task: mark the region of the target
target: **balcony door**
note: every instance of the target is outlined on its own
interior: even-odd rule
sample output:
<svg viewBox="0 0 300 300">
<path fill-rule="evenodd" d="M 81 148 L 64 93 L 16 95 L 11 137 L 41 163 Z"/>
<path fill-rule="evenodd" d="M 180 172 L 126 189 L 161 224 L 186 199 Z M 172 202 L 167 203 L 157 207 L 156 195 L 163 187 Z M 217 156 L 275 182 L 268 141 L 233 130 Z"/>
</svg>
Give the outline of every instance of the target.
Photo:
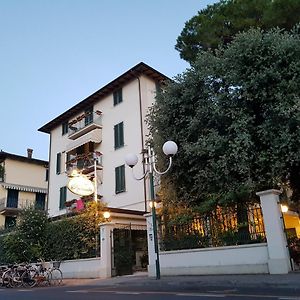
<svg viewBox="0 0 300 300">
<path fill-rule="evenodd" d="M 12 208 L 17 208 L 18 206 L 19 191 L 17 190 L 12 189 L 8 189 L 7 198 L 7 207 Z"/>
</svg>

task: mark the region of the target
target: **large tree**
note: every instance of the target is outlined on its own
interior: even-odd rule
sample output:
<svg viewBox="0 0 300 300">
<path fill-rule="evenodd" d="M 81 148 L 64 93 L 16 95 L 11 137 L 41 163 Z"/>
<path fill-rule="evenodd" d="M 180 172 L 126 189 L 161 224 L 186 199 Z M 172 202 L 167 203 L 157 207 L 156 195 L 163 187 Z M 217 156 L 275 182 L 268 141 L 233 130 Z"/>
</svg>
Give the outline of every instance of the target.
<svg viewBox="0 0 300 300">
<path fill-rule="evenodd" d="M 300 21 L 300 0 L 223 0 L 198 12 L 198 14 L 186 22 L 185 26 L 180 35 L 177 39 L 177 43 L 175 47 L 180 53 L 181 58 L 189 62 L 195 61 L 198 51 L 201 50 L 216 49 L 219 44 L 225 44 L 232 41 L 234 35 L 239 32 L 247 30 L 252 27 L 259 27 L 263 29 L 269 29 L 273 27 L 283 28 L 289 30 Z"/>
<path fill-rule="evenodd" d="M 238 201 L 242 198 L 249 201 L 256 191 L 287 185 L 293 188 L 295 200 L 299 200 L 300 182 L 300 36 L 296 33 L 281 32 L 278 28 L 267 32 L 255 29 L 239 34 L 229 45 L 214 52 L 201 52 L 192 67 L 167 85 L 159 95 L 150 115 L 151 132 L 156 143 L 171 138 L 179 144 L 179 150 L 168 178 L 168 182 L 172 182 L 177 191 L 178 198 L 190 203 L 197 204 L 207 201 L 218 202 Z"/>
</svg>

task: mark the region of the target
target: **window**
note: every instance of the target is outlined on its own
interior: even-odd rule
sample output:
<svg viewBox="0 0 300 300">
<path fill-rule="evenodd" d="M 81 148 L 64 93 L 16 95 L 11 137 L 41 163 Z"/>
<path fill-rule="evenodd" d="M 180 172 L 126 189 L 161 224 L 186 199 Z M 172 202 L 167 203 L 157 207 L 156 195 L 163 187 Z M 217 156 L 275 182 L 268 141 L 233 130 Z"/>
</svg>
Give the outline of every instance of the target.
<svg viewBox="0 0 300 300">
<path fill-rule="evenodd" d="M 113 96 L 114 106 L 115 106 L 123 101 L 122 94 L 122 89 L 118 89 L 120 90 L 116 90 L 113 94 Z"/>
<path fill-rule="evenodd" d="M 57 153 L 56 166 L 56 174 L 60 174 L 61 172 L 61 153 Z"/>
<path fill-rule="evenodd" d="M 42 193 L 36 193 L 35 205 L 35 209 L 40 210 L 45 210 L 45 198 L 46 194 Z"/>
<path fill-rule="evenodd" d="M 115 149 L 117 149 L 124 146 L 124 135 L 123 122 L 120 123 L 114 126 L 114 145 Z"/>
<path fill-rule="evenodd" d="M 48 181 L 49 179 L 49 170 L 47 167 L 45 170 L 45 181 Z"/>
<path fill-rule="evenodd" d="M 65 186 L 63 187 L 61 187 L 60 190 L 60 195 L 59 208 L 60 210 L 65 208 L 65 204 L 67 196 L 67 187 Z"/>
<path fill-rule="evenodd" d="M 64 135 L 68 133 L 68 122 L 64 122 L 62 125 L 62 135 Z"/>
<path fill-rule="evenodd" d="M 4 177 L 5 171 L 4 166 L 0 164 L 0 181 L 3 182 L 4 181 Z"/>
<path fill-rule="evenodd" d="M 86 110 L 85 111 L 85 126 L 86 126 L 90 124 L 93 122 L 93 107 L 91 107 Z"/>
<path fill-rule="evenodd" d="M 125 165 L 121 165 L 123 166 L 116 167 L 115 170 L 115 193 L 117 194 L 125 191 Z"/>
<path fill-rule="evenodd" d="M 16 225 L 16 217 L 12 216 L 6 216 L 5 219 L 5 223 L 4 227 L 7 228 L 15 227 Z"/>
<path fill-rule="evenodd" d="M 12 208 L 18 208 L 18 201 L 19 195 L 19 191 L 14 189 L 8 189 L 7 192 L 7 207 Z"/>
</svg>

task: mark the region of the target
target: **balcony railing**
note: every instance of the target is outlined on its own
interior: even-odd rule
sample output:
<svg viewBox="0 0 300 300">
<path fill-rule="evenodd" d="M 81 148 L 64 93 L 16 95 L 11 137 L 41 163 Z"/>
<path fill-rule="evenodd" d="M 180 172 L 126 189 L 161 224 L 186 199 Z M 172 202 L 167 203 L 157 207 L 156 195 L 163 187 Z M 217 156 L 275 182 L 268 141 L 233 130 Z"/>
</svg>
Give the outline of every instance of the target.
<svg viewBox="0 0 300 300">
<path fill-rule="evenodd" d="M 89 113 L 85 113 L 81 115 L 69 122 L 69 132 L 68 137 L 73 140 L 97 128 L 102 128 L 102 112 L 98 110 L 97 111 Z"/>
<path fill-rule="evenodd" d="M 25 199 L 18 199 L 16 203 L 16 201 L 9 202 L 11 201 L 7 198 L 1 198 L 0 201 L 0 213 L 5 214 L 5 213 L 9 213 L 18 212 L 19 210 L 31 207 L 35 204 L 33 200 Z"/>
<path fill-rule="evenodd" d="M 89 174 L 94 172 L 95 164 L 94 156 L 94 152 L 84 154 L 74 155 L 70 157 L 69 161 L 66 162 L 66 167 L 67 173 L 70 175 L 74 169 L 84 174 Z M 102 170 L 102 153 L 100 152 L 95 152 L 96 156 L 96 171 L 98 170 Z"/>
</svg>

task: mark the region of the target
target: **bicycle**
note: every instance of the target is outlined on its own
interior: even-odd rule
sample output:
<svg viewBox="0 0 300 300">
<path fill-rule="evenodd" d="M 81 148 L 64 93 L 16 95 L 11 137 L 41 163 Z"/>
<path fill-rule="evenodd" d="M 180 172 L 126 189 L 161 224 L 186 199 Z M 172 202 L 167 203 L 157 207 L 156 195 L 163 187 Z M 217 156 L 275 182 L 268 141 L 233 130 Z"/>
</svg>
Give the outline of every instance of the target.
<svg viewBox="0 0 300 300">
<path fill-rule="evenodd" d="M 26 270 L 24 272 L 21 277 L 22 285 L 25 287 L 30 287 L 30 288 L 34 287 L 38 285 L 42 285 L 43 284 L 47 286 L 50 285 L 51 279 L 51 274 L 48 268 L 46 268 L 44 260 L 40 262 L 42 263 L 36 263 L 38 264 L 28 266 Z"/>
<path fill-rule="evenodd" d="M 62 272 L 60 269 L 60 261 L 53 261 L 52 264 L 52 268 L 50 270 L 51 277 L 50 278 L 50 285 L 56 286 L 61 285 L 63 281 L 63 277 Z"/>
</svg>

